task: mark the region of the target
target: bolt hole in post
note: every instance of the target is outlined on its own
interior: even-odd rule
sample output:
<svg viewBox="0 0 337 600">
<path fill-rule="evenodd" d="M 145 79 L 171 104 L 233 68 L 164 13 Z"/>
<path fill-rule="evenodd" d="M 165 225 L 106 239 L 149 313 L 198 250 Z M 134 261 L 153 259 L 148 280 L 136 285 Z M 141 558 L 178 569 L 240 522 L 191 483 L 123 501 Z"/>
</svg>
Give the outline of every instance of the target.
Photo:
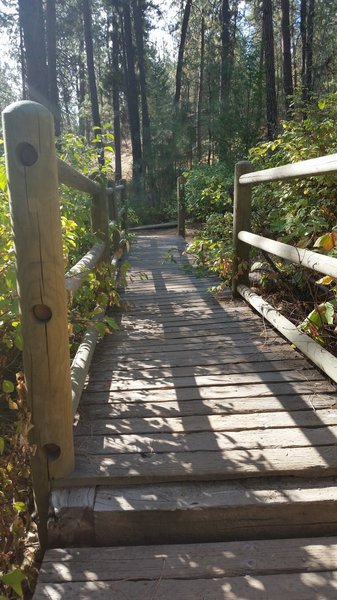
<svg viewBox="0 0 337 600">
<path fill-rule="evenodd" d="M 57 444 L 51 443 L 43 445 L 43 449 L 48 460 L 53 461 L 55 461 L 60 457 L 61 453 L 61 449 L 60 448 Z"/>
<path fill-rule="evenodd" d="M 33 313 L 37 320 L 41 322 L 49 322 L 52 317 L 52 312 L 49 306 L 42 304 L 38 304 L 33 307 Z"/>
<path fill-rule="evenodd" d="M 22 142 L 17 146 L 16 150 L 19 161 L 25 166 L 28 167 L 32 166 L 36 163 L 38 159 L 38 155 L 37 151 L 34 146 L 26 142 Z"/>
</svg>

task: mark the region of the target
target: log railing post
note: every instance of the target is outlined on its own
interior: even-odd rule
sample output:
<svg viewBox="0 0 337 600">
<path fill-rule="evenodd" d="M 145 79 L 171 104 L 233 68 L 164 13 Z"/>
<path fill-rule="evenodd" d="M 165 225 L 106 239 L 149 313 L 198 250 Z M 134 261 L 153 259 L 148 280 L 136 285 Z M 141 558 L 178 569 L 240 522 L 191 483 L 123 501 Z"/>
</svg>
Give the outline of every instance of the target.
<svg viewBox="0 0 337 600">
<path fill-rule="evenodd" d="M 116 222 L 117 218 L 117 212 L 116 195 L 115 184 L 112 180 L 108 182 L 109 187 L 108 200 L 108 204 L 109 220 L 112 221 Z"/>
<path fill-rule="evenodd" d="M 18 102 L 7 107 L 3 114 L 3 120 L 10 206 L 16 258 L 17 282 L 22 325 L 24 369 L 32 423 L 31 440 L 36 449 L 32 461 L 32 473 L 34 490 L 39 519 L 41 544 L 45 543 L 48 503 L 49 481 L 69 474 L 74 466 L 73 427 L 67 309 L 58 189 L 58 182 L 53 119 L 48 110 L 35 102 Z"/>
<path fill-rule="evenodd" d="M 177 198 L 178 220 L 178 235 L 185 238 L 185 180 L 184 176 L 179 176 L 177 179 Z"/>
<path fill-rule="evenodd" d="M 235 298 L 237 295 L 237 287 L 238 283 L 249 284 L 249 265 L 250 249 L 249 245 L 242 242 L 238 238 L 238 233 L 242 230 L 250 231 L 251 223 L 251 185 L 244 185 L 240 184 L 239 180 L 242 175 L 252 171 L 251 164 L 247 161 L 242 161 L 235 164 L 234 183 L 234 196 L 233 219 L 233 268 L 232 291 Z"/>
<path fill-rule="evenodd" d="M 93 231 L 106 245 L 102 260 L 105 262 L 110 262 L 109 225 L 109 220 L 108 195 L 105 187 L 103 184 L 99 193 L 92 196 L 92 208 L 91 212 L 92 226 Z"/>
<path fill-rule="evenodd" d="M 122 214 L 121 224 L 121 229 L 125 232 L 127 232 L 128 226 L 128 208 L 127 187 L 127 181 L 123 178 L 120 183 L 123 187 L 121 191 L 121 208 L 125 208 Z"/>
</svg>

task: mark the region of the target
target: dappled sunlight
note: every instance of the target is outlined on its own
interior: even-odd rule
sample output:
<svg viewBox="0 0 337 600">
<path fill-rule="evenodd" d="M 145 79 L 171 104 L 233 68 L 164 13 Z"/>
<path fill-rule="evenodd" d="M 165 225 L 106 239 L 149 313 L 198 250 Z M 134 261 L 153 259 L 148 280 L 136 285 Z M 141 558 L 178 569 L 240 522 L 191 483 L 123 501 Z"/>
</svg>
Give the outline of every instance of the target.
<svg viewBox="0 0 337 600">
<path fill-rule="evenodd" d="M 83 498 L 88 492 L 65 498 L 68 511 L 62 512 L 62 497 L 57 505 L 57 539 L 61 539 L 69 523 L 84 523 L 84 534 L 103 546 L 111 544 L 147 544 L 136 561 L 125 557 L 125 568 L 119 572 L 113 561 L 114 581 L 104 578 L 104 568 L 111 573 L 111 555 L 100 556 L 94 566 L 92 556 L 85 558 L 75 596 L 85 598 L 91 585 L 100 598 L 139 600 L 222 600 L 283 599 L 290 594 L 298 600 L 335 597 L 335 579 L 332 571 L 337 568 L 337 550 L 333 544 L 330 561 L 319 544 L 310 540 L 297 547 L 294 540 L 268 541 L 268 551 L 258 539 L 334 533 L 337 480 L 337 422 L 335 389 L 315 368 L 241 302 L 218 304 L 207 291 L 208 281 L 191 281 L 196 291 L 188 291 L 193 274 L 179 271 L 179 264 L 159 264 L 156 257 L 161 248 L 160 237 L 147 239 L 148 256 L 142 256 L 142 242 L 134 251 L 144 261 L 144 270 L 151 271 L 151 281 L 132 282 L 126 293 L 129 303 L 120 320 L 120 330 L 104 338 L 97 348 L 81 400 L 75 431 L 76 469 L 62 484 L 91 490 L 83 518 Z M 194 542 L 207 542 L 207 557 L 202 550 L 170 546 L 187 540 Z M 164 553 L 150 547 L 158 540 L 167 546 Z M 225 541 L 229 542 L 222 549 L 215 543 Z M 184 280 L 188 284 L 185 292 L 181 291 Z"/>
</svg>

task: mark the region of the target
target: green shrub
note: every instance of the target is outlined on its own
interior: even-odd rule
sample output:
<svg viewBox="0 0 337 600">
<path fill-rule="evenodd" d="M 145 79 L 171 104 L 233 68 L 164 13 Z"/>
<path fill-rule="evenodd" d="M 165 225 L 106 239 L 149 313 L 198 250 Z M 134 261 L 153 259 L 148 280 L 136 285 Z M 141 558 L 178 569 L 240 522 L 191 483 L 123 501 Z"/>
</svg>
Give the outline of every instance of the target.
<svg viewBox="0 0 337 600">
<path fill-rule="evenodd" d="M 295 179 L 288 182 L 284 181 L 266 185 L 262 184 L 254 188 L 253 199 L 253 227 L 255 231 L 274 238 L 304 246 L 310 246 L 321 232 L 328 231 L 334 226 L 337 220 L 337 203 L 336 178 L 331 176 L 322 176 L 303 179 Z M 249 157 L 254 166 L 254 171 L 314 158 L 336 152 L 336 136 L 335 125 L 337 118 L 337 93 L 306 106 L 306 119 L 302 119 L 303 107 L 301 103 L 294 104 L 293 120 L 282 122 L 282 132 L 278 139 L 258 145 L 250 150 Z"/>
<path fill-rule="evenodd" d="M 191 170 L 184 173 L 186 178 L 185 189 L 185 195 L 187 212 L 193 217 L 201 221 L 206 221 L 207 217 L 212 213 L 222 214 L 231 209 L 232 203 L 233 179 L 233 173 L 229 171 L 228 167 L 221 163 L 214 165 L 204 165 L 195 167 Z"/>
</svg>

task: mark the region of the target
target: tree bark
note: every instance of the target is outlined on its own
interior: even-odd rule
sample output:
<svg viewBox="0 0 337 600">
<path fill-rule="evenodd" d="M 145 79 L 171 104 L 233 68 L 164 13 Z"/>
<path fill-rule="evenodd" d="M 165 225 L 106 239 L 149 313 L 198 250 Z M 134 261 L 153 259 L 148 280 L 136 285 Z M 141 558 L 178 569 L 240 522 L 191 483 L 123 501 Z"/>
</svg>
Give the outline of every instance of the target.
<svg viewBox="0 0 337 600">
<path fill-rule="evenodd" d="M 267 129 L 268 139 L 273 140 L 277 134 L 277 101 L 276 94 L 275 71 L 274 43 L 272 4 L 271 0 L 263 0 L 262 8 L 263 12 L 262 22 L 263 26 L 263 35 L 265 58 L 266 99 L 267 123 Z"/>
<path fill-rule="evenodd" d="M 113 83 L 112 96 L 114 120 L 114 137 L 115 159 L 115 180 L 118 181 L 122 179 L 121 143 L 120 107 L 120 70 L 119 65 L 120 43 L 120 39 L 118 29 L 118 20 L 115 11 L 113 12 L 112 29 L 112 63 Z"/>
<path fill-rule="evenodd" d="M 102 131 L 98 99 L 94 62 L 92 30 L 92 21 L 90 0 L 82 0 L 82 4 L 84 28 L 84 34 L 86 53 L 89 88 L 91 103 L 92 118 L 93 122 L 95 137 L 100 135 Z M 98 162 L 102 167 L 104 164 L 104 153 L 102 141 L 101 140 L 96 143 L 98 154 Z"/>
<path fill-rule="evenodd" d="M 84 46 L 84 42 L 83 37 L 80 42 L 78 57 L 78 68 L 77 77 L 78 83 L 77 98 L 78 102 L 79 124 L 79 132 L 81 136 L 85 137 L 87 132 L 86 121 L 84 114 L 85 93 L 86 89 L 85 74 L 85 65 L 83 60 Z"/>
<path fill-rule="evenodd" d="M 176 72 L 174 104 L 177 108 L 180 102 L 181 90 L 182 75 L 184 54 L 185 45 L 188 25 L 190 13 L 192 2 L 192 0 L 187 0 L 186 3 L 183 18 L 181 33 L 178 55 L 177 65 Z"/>
<path fill-rule="evenodd" d="M 124 36 L 125 44 L 125 49 L 127 68 L 126 78 L 127 84 L 127 93 L 128 107 L 133 159 L 133 176 L 135 183 L 139 182 L 142 171 L 142 155 L 140 129 L 140 125 L 138 101 L 138 92 L 135 71 L 135 61 L 132 37 L 132 30 L 130 10 L 128 2 L 123 2 L 123 9 Z"/>
<path fill-rule="evenodd" d="M 313 89 L 313 45 L 314 29 L 315 7 L 315 0 L 309 0 L 308 12 L 307 17 L 307 28 L 306 51 L 306 82 L 307 98 L 310 99 L 312 95 Z"/>
<path fill-rule="evenodd" d="M 20 26 L 23 32 L 26 65 L 27 87 L 28 99 L 39 102 L 48 108 L 48 84 L 46 54 L 45 33 L 43 9 L 42 0 L 19 0 L 19 14 Z"/>
<path fill-rule="evenodd" d="M 312 95 L 313 89 L 313 41 L 314 29 L 315 7 L 315 0 L 301 0 L 301 18 L 300 25 L 302 48 L 302 67 L 301 71 L 302 79 L 302 98 L 304 102 L 308 101 Z"/>
<path fill-rule="evenodd" d="M 151 132 L 149 112 L 148 107 L 146 78 L 144 54 L 144 40 L 143 17 L 141 8 L 138 0 L 132 0 L 132 4 L 137 51 L 137 56 L 139 68 L 139 77 L 141 97 L 142 115 L 142 127 L 143 149 L 143 170 L 149 174 L 151 172 L 152 162 L 152 155 Z"/>
<path fill-rule="evenodd" d="M 301 0 L 300 9 L 300 28 L 302 51 L 301 77 L 303 97 L 305 97 L 306 81 L 306 50 L 307 44 L 306 40 L 307 32 L 307 0 Z"/>
<path fill-rule="evenodd" d="M 197 113 L 197 156 L 199 162 L 202 158 L 202 107 L 203 99 L 204 77 L 204 65 L 205 43 L 205 19 L 202 11 L 201 28 L 200 53 L 200 63 L 199 86 L 198 94 Z"/>
<path fill-rule="evenodd" d="M 54 117 L 55 131 L 56 136 L 60 136 L 61 132 L 61 119 L 58 88 L 57 77 L 57 62 L 56 33 L 56 11 L 55 0 L 47 0 L 46 7 L 46 31 L 47 47 L 48 69 L 48 85 L 50 109 Z"/>
<path fill-rule="evenodd" d="M 228 99 L 230 80 L 229 71 L 230 73 L 230 9 L 228 0 L 222 0 L 221 23 L 221 63 L 220 86 L 220 105 L 222 114 L 225 109 L 226 103 Z"/>
<path fill-rule="evenodd" d="M 289 97 L 293 95 L 294 91 L 293 86 L 292 72 L 291 51 L 290 19 L 289 12 L 290 9 L 289 4 L 289 0 L 281 0 L 281 5 L 282 15 L 281 19 L 282 39 L 283 80 L 283 85 L 285 96 L 285 103 L 287 115 L 291 116 Z"/>
</svg>

